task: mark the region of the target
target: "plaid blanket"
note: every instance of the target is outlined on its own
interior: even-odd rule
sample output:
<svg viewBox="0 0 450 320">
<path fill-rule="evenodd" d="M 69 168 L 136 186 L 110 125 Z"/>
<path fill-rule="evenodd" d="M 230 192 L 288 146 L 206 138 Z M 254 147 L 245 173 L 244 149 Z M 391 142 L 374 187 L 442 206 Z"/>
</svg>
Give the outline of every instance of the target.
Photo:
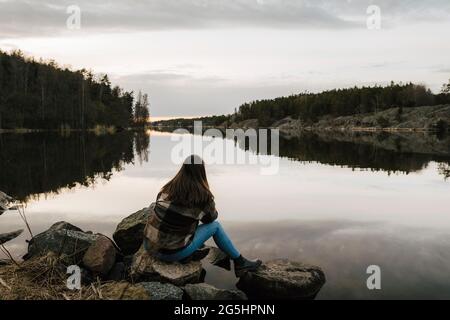
<svg viewBox="0 0 450 320">
<path fill-rule="evenodd" d="M 148 251 L 169 254 L 177 251 L 189 245 L 200 221 L 203 223 L 209 223 L 217 219 L 218 214 L 213 201 L 204 208 L 186 208 L 174 205 L 171 201 L 166 200 L 166 194 L 160 194 L 156 202 L 150 204 L 150 214 L 144 232 L 144 241 L 145 246 Z"/>
</svg>

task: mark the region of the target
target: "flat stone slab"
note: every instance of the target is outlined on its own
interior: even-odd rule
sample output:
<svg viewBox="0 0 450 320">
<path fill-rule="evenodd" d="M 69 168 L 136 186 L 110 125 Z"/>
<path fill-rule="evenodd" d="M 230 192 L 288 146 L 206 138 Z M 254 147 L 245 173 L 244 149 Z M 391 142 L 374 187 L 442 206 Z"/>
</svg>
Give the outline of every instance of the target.
<svg viewBox="0 0 450 320">
<path fill-rule="evenodd" d="M 278 299 L 282 300 L 289 299 L 314 299 L 326 281 L 324 273 L 320 267 L 305 264 L 284 259 L 279 259 L 270 261 L 264 263 L 257 272 L 249 272 L 239 279 L 237 287 L 246 293 L 249 298 L 262 299 Z"/>
<path fill-rule="evenodd" d="M 131 277 L 136 281 L 157 281 L 165 283 L 171 283 L 177 286 L 182 286 L 188 283 L 196 283 L 201 281 L 203 269 L 200 261 L 194 261 L 184 264 L 176 262 L 170 263 L 164 262 L 147 253 L 147 252 L 142 246 L 134 256 L 131 268 Z"/>
<path fill-rule="evenodd" d="M 12 261 L 8 259 L 0 259 L 0 266 L 7 266 L 12 264 Z"/>
<path fill-rule="evenodd" d="M 1 245 L 7 242 L 16 238 L 22 234 L 23 230 L 22 228 L 21 230 L 19 230 L 12 232 L 0 234 L 0 245 Z"/>
<path fill-rule="evenodd" d="M 209 251 L 208 255 L 206 256 L 206 260 L 213 265 L 224 269 L 230 271 L 231 269 L 231 261 L 227 254 L 223 252 L 223 251 L 216 247 L 206 247 L 210 250 Z"/>
</svg>

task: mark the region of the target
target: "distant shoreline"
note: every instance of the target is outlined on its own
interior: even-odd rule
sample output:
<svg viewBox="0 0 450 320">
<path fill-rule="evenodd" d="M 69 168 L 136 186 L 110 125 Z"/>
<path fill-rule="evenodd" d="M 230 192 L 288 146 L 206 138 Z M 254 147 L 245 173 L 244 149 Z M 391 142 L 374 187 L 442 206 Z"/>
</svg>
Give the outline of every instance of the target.
<svg viewBox="0 0 450 320">
<path fill-rule="evenodd" d="M 215 126 L 207 123 L 202 123 L 202 128 L 235 129 L 248 129 L 267 128 L 278 129 L 282 132 L 321 131 L 378 132 L 446 132 L 450 129 L 450 105 L 438 105 L 436 106 L 430 106 L 407 108 L 392 108 L 378 112 L 336 117 L 325 116 L 313 123 L 289 117 L 276 121 L 272 125 L 266 126 L 260 126 L 257 119 L 248 119 L 240 122 L 224 123 Z M 202 117 L 198 119 L 192 119 L 188 122 L 181 118 L 179 123 L 172 121 L 159 121 L 152 124 L 153 128 L 193 128 L 193 121 L 201 121 Z"/>
</svg>

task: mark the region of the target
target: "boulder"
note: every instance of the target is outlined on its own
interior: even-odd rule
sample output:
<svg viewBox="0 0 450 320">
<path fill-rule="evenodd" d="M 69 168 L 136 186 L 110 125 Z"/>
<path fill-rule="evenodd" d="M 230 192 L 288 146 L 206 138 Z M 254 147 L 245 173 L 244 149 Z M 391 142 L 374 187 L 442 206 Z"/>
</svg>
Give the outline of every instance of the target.
<svg viewBox="0 0 450 320">
<path fill-rule="evenodd" d="M 180 286 L 190 283 L 196 283 L 201 281 L 203 273 L 202 263 L 198 261 L 190 261 L 189 263 L 183 264 L 177 262 L 169 263 L 161 261 L 148 253 L 146 251 L 142 246 L 134 256 L 131 268 L 131 277 L 136 281 L 157 281 L 165 283 L 171 283 L 175 285 Z"/>
<path fill-rule="evenodd" d="M 28 248 L 28 252 L 24 257 L 24 259 L 28 259 L 37 256 L 45 255 L 50 252 L 56 253 L 58 255 L 64 255 L 69 258 L 71 263 L 78 264 L 82 260 L 85 253 L 88 249 L 95 241 L 97 239 L 97 235 L 87 234 L 82 231 L 77 231 L 81 229 L 64 222 L 58 222 L 50 227 L 49 229 L 35 236 L 29 241 Z"/>
<path fill-rule="evenodd" d="M 175 285 L 169 283 L 151 282 L 142 282 L 135 285 L 137 286 L 141 286 L 147 291 L 149 295 L 151 300 L 182 300 L 183 294 L 183 290 Z"/>
<path fill-rule="evenodd" d="M 231 270 L 231 261 L 228 255 L 218 248 L 216 247 L 207 247 L 209 248 L 209 252 L 207 256 L 206 255 L 206 260 L 213 265 L 220 267 L 229 271 Z"/>
<path fill-rule="evenodd" d="M 83 257 L 83 265 L 95 274 L 99 274 L 105 276 L 107 275 L 114 265 L 116 258 L 116 249 L 113 243 L 110 239 L 100 234 L 92 245 L 90 245 Z"/>
<path fill-rule="evenodd" d="M 83 232 L 83 230 L 67 222 L 63 221 L 60 221 L 55 223 L 47 230 L 57 231 L 55 230 L 69 230 Z M 88 233 L 90 232 L 85 232 Z"/>
<path fill-rule="evenodd" d="M 215 288 L 214 286 L 204 283 L 200 283 L 198 284 L 187 284 L 184 288 L 184 292 L 186 293 L 186 297 L 191 300 L 247 300 L 247 297 L 245 293 L 239 290 L 228 290 Z"/>
<path fill-rule="evenodd" d="M 21 234 L 22 234 L 23 230 L 22 228 L 21 230 L 19 230 L 12 232 L 0 234 L 0 245 L 1 245 L 7 242 L 16 238 Z"/>
<path fill-rule="evenodd" d="M 317 294 L 325 282 L 325 275 L 321 268 L 297 262 L 290 261 L 286 259 L 280 259 L 265 262 L 257 272 L 248 272 L 238 280 L 237 287 L 246 293 L 249 298 L 254 299 L 314 299 Z"/>
<path fill-rule="evenodd" d="M 140 247 L 143 241 L 143 232 L 150 212 L 150 208 L 145 208 L 136 212 L 122 220 L 117 227 L 113 235 L 113 238 L 123 254 L 126 255 L 134 254 Z"/>
</svg>

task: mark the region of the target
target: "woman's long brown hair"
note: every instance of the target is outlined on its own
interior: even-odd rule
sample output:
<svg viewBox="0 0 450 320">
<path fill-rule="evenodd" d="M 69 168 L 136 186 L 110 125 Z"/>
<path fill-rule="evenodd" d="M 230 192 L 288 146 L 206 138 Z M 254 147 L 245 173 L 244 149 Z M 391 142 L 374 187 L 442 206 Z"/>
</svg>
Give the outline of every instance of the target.
<svg viewBox="0 0 450 320">
<path fill-rule="evenodd" d="M 210 190 L 206 174 L 205 166 L 203 161 L 199 156 L 191 155 L 184 162 L 181 168 L 174 178 L 167 183 L 161 190 L 160 194 L 163 193 L 167 194 L 167 199 L 174 203 L 173 204 L 190 208 L 198 208 L 203 209 L 208 204 L 213 201 L 214 197 Z"/>
</svg>

